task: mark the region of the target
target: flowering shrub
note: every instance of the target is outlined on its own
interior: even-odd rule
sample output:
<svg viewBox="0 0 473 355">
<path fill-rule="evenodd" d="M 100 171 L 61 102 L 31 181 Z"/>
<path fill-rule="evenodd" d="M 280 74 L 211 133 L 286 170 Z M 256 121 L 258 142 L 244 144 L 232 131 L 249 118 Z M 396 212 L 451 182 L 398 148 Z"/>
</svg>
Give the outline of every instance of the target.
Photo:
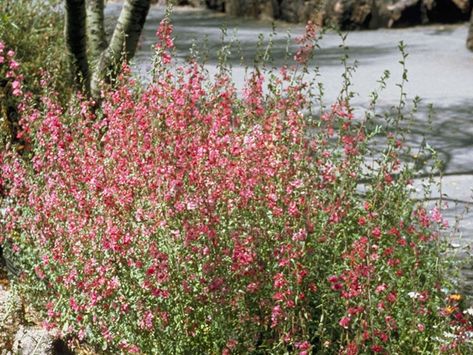
<svg viewBox="0 0 473 355">
<path fill-rule="evenodd" d="M 40 79 L 41 73 L 40 68 L 47 69 L 50 74 L 49 84 L 59 92 L 61 101 L 66 102 L 72 93 L 73 81 L 72 77 L 69 73 L 69 66 L 67 52 L 63 49 L 65 48 L 63 28 L 64 28 L 61 0 L 1 0 L 0 5 L 0 40 L 10 49 L 15 51 L 17 60 L 22 62 L 22 71 L 25 76 L 24 85 L 29 91 L 39 95 L 41 91 Z M 45 43 L 49 45 L 45 51 Z"/>
<path fill-rule="evenodd" d="M 6 49 L 4 43 L 0 41 L 0 66 L 1 70 L 0 83 L 0 147 L 5 147 L 8 142 L 14 141 L 18 132 L 18 124 L 15 109 L 19 101 L 19 97 L 23 95 L 22 86 L 23 77 L 19 72 L 19 64 L 14 58 L 16 53 L 10 49 Z"/>
<path fill-rule="evenodd" d="M 44 71 L 40 68 L 47 68 L 49 74 L 48 85 L 57 91 L 61 102 L 67 102 L 72 93 L 73 82 L 72 77 L 69 73 L 68 57 L 64 49 L 63 16 L 59 0 L 1 0 L 0 5 L 0 38 L 2 45 L 8 48 L 0 53 L 0 64 L 3 68 L 0 75 L 0 151 L 9 143 L 24 144 L 16 136 L 18 132 L 18 113 L 16 109 L 20 98 L 20 90 L 30 93 L 36 97 L 41 95 L 42 87 L 40 78 Z M 8 52 L 15 53 L 16 60 L 11 63 L 13 68 L 6 70 L 5 65 L 9 60 Z M 18 74 L 17 62 L 21 62 L 21 75 Z M 44 43 L 48 43 L 48 51 L 44 47 Z"/>
<path fill-rule="evenodd" d="M 175 69 L 172 64 L 172 25 L 165 21 L 158 32 L 156 80 L 143 87 L 132 79 L 126 66 L 114 90 L 104 92 L 100 106 L 82 97 L 65 108 L 51 94 L 43 96 L 41 105 L 29 105 L 27 97 L 20 106 L 22 133 L 32 146 L 30 161 L 9 150 L 2 155 L 2 183 L 7 192 L 6 213 L 2 226 L 2 242 L 12 250 L 21 269 L 21 287 L 38 309 L 44 309 L 45 327 L 57 329 L 62 336 L 71 334 L 106 349 L 140 353 L 339 353 L 345 354 L 434 352 L 465 346 L 470 319 L 440 291 L 445 283 L 439 252 L 439 230 L 445 226 L 438 209 L 431 213 L 410 198 L 409 180 L 413 172 L 402 166 L 398 156 L 403 144 L 390 134 L 385 154 L 367 167 L 371 132 L 364 121 L 354 117 L 347 100 L 343 99 L 318 116 L 306 117 L 312 110 L 311 87 L 296 66 L 282 69 L 278 75 L 265 76 L 265 72 L 255 69 L 249 76 L 241 96 L 225 70 L 211 79 L 196 61 Z M 315 34 L 310 24 L 295 59 L 302 66 L 309 60 Z M 453 334 L 453 343 L 444 336 L 445 330 Z M 358 180 L 368 181 L 361 192 Z"/>
</svg>

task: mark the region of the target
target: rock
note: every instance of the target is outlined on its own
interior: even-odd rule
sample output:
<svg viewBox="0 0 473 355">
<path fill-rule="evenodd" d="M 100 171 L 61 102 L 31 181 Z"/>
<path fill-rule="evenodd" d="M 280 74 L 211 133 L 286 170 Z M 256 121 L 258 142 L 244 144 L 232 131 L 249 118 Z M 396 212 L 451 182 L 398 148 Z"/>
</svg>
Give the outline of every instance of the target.
<svg viewBox="0 0 473 355">
<path fill-rule="evenodd" d="M 174 2 L 175 5 L 180 6 L 184 6 L 201 7 L 205 6 L 205 0 L 178 0 Z M 151 0 L 151 3 L 154 4 L 165 4 L 166 2 L 168 3 L 171 1 L 167 0 Z"/>
<path fill-rule="evenodd" d="M 338 27 L 344 30 L 349 30 L 367 28 L 371 28 L 370 22 L 377 6 L 376 1 L 364 0 L 357 1 L 351 0 L 338 0 L 334 1 L 327 1 L 325 12 L 324 22 L 327 24 Z"/>
<path fill-rule="evenodd" d="M 319 11 L 322 7 L 323 1 L 319 0 L 205 0 L 207 8 L 227 13 L 232 16 L 247 17 L 251 17 L 261 19 L 279 19 L 290 22 L 297 23 L 305 22 L 310 19 L 314 20 L 318 17 Z"/>
<path fill-rule="evenodd" d="M 177 5 L 182 6 L 203 7 L 205 4 L 205 0 L 179 0 L 177 3 Z"/>
<path fill-rule="evenodd" d="M 258 10 L 259 0 L 226 0 L 225 5 L 225 12 L 232 16 L 246 16 L 251 17 L 258 18 Z"/>
<path fill-rule="evenodd" d="M 52 336 L 45 330 L 41 328 L 37 327 L 27 327 L 22 325 L 19 329 L 15 336 L 12 352 L 15 354 L 24 355 L 46 355 L 53 354 L 54 340 Z"/>
<path fill-rule="evenodd" d="M 437 0 L 423 0 L 422 2 L 423 10 L 425 14 L 427 22 L 432 23 L 453 23 L 461 21 L 466 21 L 468 20 L 473 1 L 463 0 L 445 0 L 441 1 Z"/>
<path fill-rule="evenodd" d="M 404 27 L 429 23 L 448 23 L 466 21 L 468 17 L 473 1 L 469 0 L 396 0 L 392 1 L 388 0 L 329 0 L 326 5 L 324 21 L 326 23 L 334 24 L 344 30 L 363 29 L 372 29 L 384 27 Z"/>
<path fill-rule="evenodd" d="M 325 0 L 205 0 L 205 4 L 208 8 L 225 12 L 231 15 L 259 18 L 278 19 L 295 23 L 301 23 L 312 20 L 320 24 L 331 24 L 343 30 L 364 29 L 374 29 L 384 27 L 403 27 L 428 23 L 446 23 L 467 21 L 473 4 L 473 0 Z M 189 2 L 203 0 L 185 0 Z"/>
<path fill-rule="evenodd" d="M 260 13 L 259 16 L 260 19 L 275 19 L 280 17 L 279 12 L 280 14 L 280 8 L 279 1 L 275 0 L 270 0 L 268 1 L 261 1 L 259 8 Z"/>
<path fill-rule="evenodd" d="M 225 12 L 225 5 L 226 1 L 224 0 L 205 0 L 205 4 L 207 8 L 211 9 L 216 11 Z"/>
<path fill-rule="evenodd" d="M 468 0 L 452 0 L 452 1 L 460 10 L 464 12 L 468 12 L 471 7 L 470 1 Z"/>
<path fill-rule="evenodd" d="M 428 22 L 425 16 L 424 8 L 422 6 L 422 1 L 418 0 L 399 0 L 390 5 L 386 6 L 387 11 L 388 15 L 387 27 L 404 27 Z"/>
<path fill-rule="evenodd" d="M 7 290 L 3 289 L 3 288 L 0 284 L 0 319 L 4 319 L 3 318 L 6 314 L 9 305 L 10 297 L 10 292 Z"/>
<path fill-rule="evenodd" d="M 23 303 L 18 295 L 10 290 L 8 281 L 6 275 L 6 265 L 0 265 L 0 355 L 17 355 L 21 354 L 30 355 L 42 355 L 46 354 L 57 355 L 73 355 L 73 353 L 67 346 L 66 342 L 60 339 L 56 339 L 49 333 L 38 326 L 31 326 L 33 321 L 38 322 L 38 319 L 32 309 Z"/>
<path fill-rule="evenodd" d="M 277 0 L 225 0 L 225 12 L 233 16 L 237 16 L 250 17 L 262 19 L 273 19 L 279 17 L 279 4 Z"/>
<path fill-rule="evenodd" d="M 469 27 L 469 30 L 467 40 L 467 48 L 472 51 L 473 51 L 473 11 L 472 9 L 471 16 Z"/>
<path fill-rule="evenodd" d="M 316 22 L 320 22 L 319 18 L 323 11 L 323 1 L 317 0 L 280 0 L 280 14 L 279 18 L 282 20 L 295 23 L 305 22 L 309 20 L 315 20 Z"/>
<path fill-rule="evenodd" d="M 13 295 L 11 291 L 2 283 L 0 286 L 0 348 L 2 351 L 0 355 L 7 355 L 11 351 L 14 335 L 16 334 L 19 324 L 19 318 L 18 316 L 21 310 L 20 301 L 17 297 Z M 5 272 L 1 268 L 0 271 Z M 5 275 L 1 276 L 5 278 Z"/>
</svg>

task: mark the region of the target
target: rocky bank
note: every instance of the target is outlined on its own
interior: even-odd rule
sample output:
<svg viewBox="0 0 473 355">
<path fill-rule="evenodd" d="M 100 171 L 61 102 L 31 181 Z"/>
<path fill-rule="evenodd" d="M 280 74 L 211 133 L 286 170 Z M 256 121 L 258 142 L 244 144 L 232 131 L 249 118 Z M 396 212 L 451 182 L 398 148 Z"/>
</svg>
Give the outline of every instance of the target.
<svg viewBox="0 0 473 355">
<path fill-rule="evenodd" d="M 296 23 L 306 22 L 308 20 L 313 20 L 320 24 L 333 25 L 343 30 L 364 29 L 373 29 L 385 27 L 404 27 L 422 24 L 435 23 L 450 23 L 468 21 L 473 5 L 473 0 L 179 0 L 178 5 L 188 5 L 196 7 L 204 7 L 236 16 L 281 20 Z"/>
</svg>

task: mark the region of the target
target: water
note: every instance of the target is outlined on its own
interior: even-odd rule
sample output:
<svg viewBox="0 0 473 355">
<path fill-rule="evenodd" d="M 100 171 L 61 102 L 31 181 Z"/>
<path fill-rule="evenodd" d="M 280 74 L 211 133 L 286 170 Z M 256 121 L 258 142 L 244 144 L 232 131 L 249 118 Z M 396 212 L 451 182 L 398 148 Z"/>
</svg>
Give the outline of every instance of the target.
<svg viewBox="0 0 473 355">
<path fill-rule="evenodd" d="M 441 189 L 435 189 L 431 196 L 434 200 L 442 194 L 452 201 L 445 212 L 451 224 L 455 224 L 455 216 L 463 213 L 470 203 L 473 184 L 473 54 L 465 48 L 467 25 L 442 25 L 399 29 L 353 32 L 348 35 L 346 42 L 349 48 L 350 62 L 358 61 L 358 67 L 352 79 L 354 89 L 358 94 L 352 102 L 357 108 L 367 107 L 369 93 L 379 86 L 377 82 L 385 70 L 389 70 L 392 76 L 381 96 L 379 106 L 387 108 L 399 102 L 399 89 L 395 84 L 400 82 L 402 71 L 399 61 L 401 57 L 398 46 L 401 39 L 406 44 L 409 55 L 407 59 L 408 79 L 405 89 L 409 98 L 421 97 L 424 104 L 414 121 L 412 134 L 407 137 L 412 144 L 420 143 L 424 134 L 431 147 L 435 148 L 446 165 Z M 222 26 L 226 26 L 229 37 L 237 37 L 246 63 L 251 65 L 256 51 L 259 33 L 267 39 L 272 32 L 271 23 L 245 19 L 236 19 L 208 11 L 191 9 L 177 9 L 173 15 L 173 22 L 177 57 L 182 60 L 186 58 L 192 43 L 196 43 L 198 48 L 207 48 L 209 55 L 207 67 L 211 73 L 216 71 L 216 53 L 221 46 Z M 324 36 L 316 55 L 316 64 L 320 66 L 321 80 L 325 88 L 325 95 L 327 103 L 336 98 L 341 88 L 343 68 L 340 62 L 343 52 L 340 35 L 329 33 Z M 164 9 L 152 6 L 135 59 L 135 67 L 143 73 L 149 71 L 156 29 L 164 14 Z M 467 214 L 458 224 L 459 230 L 449 238 L 454 246 L 458 246 L 459 254 L 466 255 L 473 244 L 473 217 Z M 279 23 L 273 51 L 276 65 L 283 64 L 287 41 L 286 31 L 291 31 L 295 37 L 303 32 L 303 26 Z M 238 87 L 242 87 L 245 71 L 244 66 L 239 62 L 239 54 L 232 57 L 233 75 Z M 110 29 L 122 6 L 111 3 L 106 10 Z M 431 129 L 428 121 L 427 103 L 434 103 Z M 473 285 L 473 273 L 470 268 L 463 273 L 469 285 Z M 418 180 L 415 185 L 421 186 L 422 181 Z M 467 291 L 473 294 L 473 286 Z"/>
</svg>

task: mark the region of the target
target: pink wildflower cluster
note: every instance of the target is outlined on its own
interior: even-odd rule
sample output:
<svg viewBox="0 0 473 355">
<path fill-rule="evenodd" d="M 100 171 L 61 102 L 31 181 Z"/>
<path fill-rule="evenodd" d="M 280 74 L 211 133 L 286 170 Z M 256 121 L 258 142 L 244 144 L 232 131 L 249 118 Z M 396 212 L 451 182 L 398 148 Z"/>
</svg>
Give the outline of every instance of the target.
<svg viewBox="0 0 473 355">
<path fill-rule="evenodd" d="M 173 27 L 168 18 L 164 18 L 161 22 L 156 33 L 157 41 L 155 45 L 155 49 L 157 54 L 158 59 L 162 60 L 162 64 L 169 64 L 172 58 L 170 51 L 172 51 L 174 47 L 174 41 L 172 37 Z"/>
<path fill-rule="evenodd" d="M 24 290 L 43 307 L 47 325 L 104 347 L 132 353 L 206 353 L 210 349 L 226 354 L 262 350 L 307 354 L 328 348 L 345 354 L 398 352 L 418 346 L 426 329 L 442 321 L 435 307 L 439 303 L 439 279 L 425 277 L 433 271 L 428 261 L 438 237 L 428 220 L 440 221 L 437 211 L 431 217 L 402 194 L 407 190 L 401 178 L 386 185 L 383 174 L 395 174 L 399 166 L 396 154 L 376 172 L 365 197 L 357 190 L 357 180 L 365 177 L 364 160 L 367 132 L 363 122 L 355 121 L 349 105 L 342 100 L 314 121 L 304 117 L 311 105 L 306 82 L 291 81 L 290 75 L 273 76 L 268 87 L 279 88 L 263 95 L 264 74 L 256 70 L 250 77 L 241 98 L 229 76 L 222 74 L 210 79 L 196 62 L 176 69 L 161 67 L 155 81 L 139 91 L 125 71 L 115 89 L 104 93 L 100 108 L 82 97 L 65 109 L 52 96 L 42 97 L 40 105 L 24 99 L 21 122 L 23 136 L 33 147 L 30 161 L 10 150 L 2 154 L 1 177 L 8 199 L 2 233 L 14 250 L 23 269 Z M 164 23 L 158 31 L 158 51 L 172 47 L 170 24 Z M 423 297 L 409 298 L 408 290 L 415 290 Z M 402 339 L 416 339 L 417 345 L 398 341 Z M 435 347 L 426 337 L 424 347 Z M 310 26 L 306 38 L 311 39 L 314 35 Z"/>
<path fill-rule="evenodd" d="M 15 60 L 15 52 L 12 50 L 7 50 L 4 43 L 0 41 L 0 73 L 2 77 L 6 80 L 6 83 L 1 83 L 2 88 L 7 88 L 12 95 L 17 97 L 23 95 L 22 87 L 22 83 L 23 77 L 19 73 L 19 64 Z"/>
<path fill-rule="evenodd" d="M 307 64 L 313 54 L 315 47 L 315 43 L 317 36 L 317 26 L 313 21 L 309 21 L 306 25 L 304 34 L 296 39 L 296 41 L 300 46 L 296 53 L 294 57 L 295 62 L 302 64 Z"/>
</svg>

